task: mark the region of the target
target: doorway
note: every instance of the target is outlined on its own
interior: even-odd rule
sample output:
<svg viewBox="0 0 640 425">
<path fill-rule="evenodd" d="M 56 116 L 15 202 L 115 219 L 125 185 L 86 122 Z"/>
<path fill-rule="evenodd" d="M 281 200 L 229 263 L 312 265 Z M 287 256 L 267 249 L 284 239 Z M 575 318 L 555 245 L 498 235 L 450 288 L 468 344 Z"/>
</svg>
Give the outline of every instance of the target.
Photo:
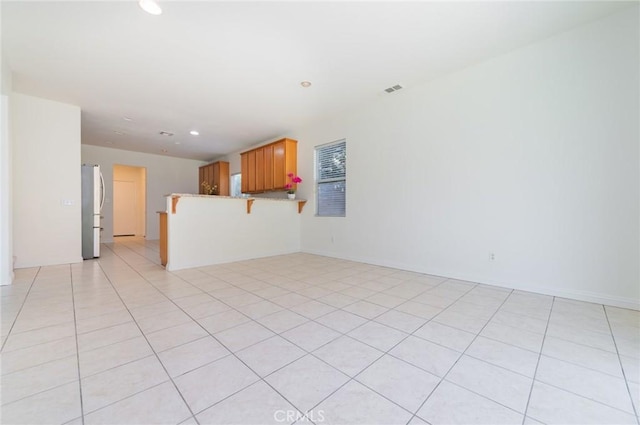
<svg viewBox="0 0 640 425">
<path fill-rule="evenodd" d="M 146 234 L 146 168 L 133 166 L 121 165 L 113 165 L 113 237 L 126 236 L 139 236 L 144 237 Z"/>
</svg>

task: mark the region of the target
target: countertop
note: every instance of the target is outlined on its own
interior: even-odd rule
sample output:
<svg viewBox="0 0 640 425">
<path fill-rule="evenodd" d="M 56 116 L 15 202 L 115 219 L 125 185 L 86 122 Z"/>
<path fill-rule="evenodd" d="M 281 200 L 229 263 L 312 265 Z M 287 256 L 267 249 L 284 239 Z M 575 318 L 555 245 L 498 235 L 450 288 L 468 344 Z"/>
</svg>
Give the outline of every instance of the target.
<svg viewBox="0 0 640 425">
<path fill-rule="evenodd" d="M 299 199 L 297 198 L 292 200 L 287 198 L 275 198 L 253 197 L 237 197 L 229 196 L 207 195 L 198 194 L 176 193 L 165 195 L 165 197 L 197 197 L 213 199 L 221 199 L 244 200 L 264 201 L 287 202 L 293 202 L 306 201 L 306 199 Z"/>
</svg>

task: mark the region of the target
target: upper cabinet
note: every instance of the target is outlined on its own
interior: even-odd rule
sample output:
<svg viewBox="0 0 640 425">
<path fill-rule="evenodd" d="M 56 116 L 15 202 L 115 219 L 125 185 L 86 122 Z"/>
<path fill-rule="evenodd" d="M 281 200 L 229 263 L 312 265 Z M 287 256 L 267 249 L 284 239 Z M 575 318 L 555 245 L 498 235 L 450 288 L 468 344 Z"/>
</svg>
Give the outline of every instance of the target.
<svg viewBox="0 0 640 425">
<path fill-rule="evenodd" d="M 205 194 L 204 188 L 201 184 L 206 181 L 209 185 L 217 188 L 215 195 L 226 196 L 230 196 L 230 186 L 229 163 L 222 161 L 220 161 L 199 167 L 199 194 Z"/>
<path fill-rule="evenodd" d="M 241 153 L 242 193 L 259 193 L 267 191 L 273 191 L 286 190 L 285 186 L 289 181 L 287 174 L 290 173 L 297 174 L 297 141 L 285 138 L 251 150 Z"/>
</svg>

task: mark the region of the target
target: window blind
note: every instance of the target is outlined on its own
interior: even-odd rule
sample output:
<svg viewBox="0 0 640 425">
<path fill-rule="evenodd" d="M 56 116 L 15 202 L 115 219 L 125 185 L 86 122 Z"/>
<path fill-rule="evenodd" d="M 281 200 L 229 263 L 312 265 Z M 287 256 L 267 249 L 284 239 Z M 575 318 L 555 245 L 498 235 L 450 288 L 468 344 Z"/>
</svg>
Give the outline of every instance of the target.
<svg viewBox="0 0 640 425">
<path fill-rule="evenodd" d="M 344 217 L 346 214 L 346 141 L 343 140 L 338 142 L 316 147 L 317 203 L 317 215 L 322 216 L 340 216 Z"/>
</svg>

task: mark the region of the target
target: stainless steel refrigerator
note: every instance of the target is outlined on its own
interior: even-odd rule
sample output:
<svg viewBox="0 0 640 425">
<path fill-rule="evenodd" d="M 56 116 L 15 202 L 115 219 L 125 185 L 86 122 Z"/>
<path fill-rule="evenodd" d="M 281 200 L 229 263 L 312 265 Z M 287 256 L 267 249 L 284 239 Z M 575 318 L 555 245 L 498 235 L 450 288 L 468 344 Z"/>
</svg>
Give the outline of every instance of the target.
<svg viewBox="0 0 640 425">
<path fill-rule="evenodd" d="M 99 165 L 90 165 L 82 164 L 82 253 L 83 259 L 92 259 L 100 256 L 101 210 L 104 204 L 104 198 L 105 194 L 104 185 L 104 180 Z"/>
</svg>

